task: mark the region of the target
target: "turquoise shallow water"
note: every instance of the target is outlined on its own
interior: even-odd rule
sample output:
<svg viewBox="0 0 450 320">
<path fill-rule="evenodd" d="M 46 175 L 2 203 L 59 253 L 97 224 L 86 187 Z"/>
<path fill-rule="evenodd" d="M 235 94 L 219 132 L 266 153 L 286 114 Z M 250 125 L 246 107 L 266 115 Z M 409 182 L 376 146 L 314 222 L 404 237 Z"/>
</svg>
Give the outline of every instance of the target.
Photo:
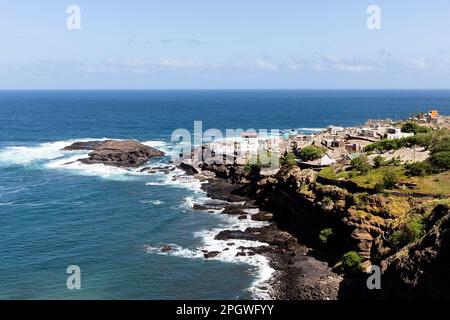
<svg viewBox="0 0 450 320">
<path fill-rule="evenodd" d="M 83 152 L 60 152 L 60 148 L 74 140 L 93 138 L 133 138 L 170 152 L 170 133 L 178 127 L 192 130 L 193 120 L 203 120 L 204 128 L 282 129 L 293 128 L 323 128 L 329 124 L 354 125 L 376 117 L 406 117 L 409 113 L 435 108 L 450 114 L 450 92 L 446 91 L 109 91 L 26 91 L 2 91 L 0 95 L 0 235 L 0 298 L 53 299 L 230 299 L 265 297 L 264 290 L 258 290 L 258 282 L 271 274 L 261 258 L 237 260 L 231 255 L 210 262 L 201 258 L 201 249 L 221 247 L 220 243 L 211 240 L 219 228 L 243 228 L 242 223 L 220 215 L 192 210 L 191 204 L 205 200 L 197 182 L 184 177 L 176 170 L 169 176 L 161 174 L 144 174 L 101 166 L 62 165 L 70 160 L 82 156 Z M 81 290 L 67 290 L 66 285 L 66 267 L 74 264 L 81 267 Z M 173 244 L 175 249 L 170 255 L 161 255 L 157 248 L 164 243 Z M 154 160 L 148 165 L 155 166 L 168 163 L 169 157 Z"/>
</svg>

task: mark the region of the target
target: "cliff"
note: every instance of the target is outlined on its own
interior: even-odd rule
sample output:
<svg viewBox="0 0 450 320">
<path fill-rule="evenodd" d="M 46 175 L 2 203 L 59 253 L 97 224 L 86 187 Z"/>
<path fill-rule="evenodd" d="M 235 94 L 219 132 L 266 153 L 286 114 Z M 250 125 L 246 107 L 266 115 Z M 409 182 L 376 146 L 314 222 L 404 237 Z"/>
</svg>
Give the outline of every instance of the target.
<svg viewBox="0 0 450 320">
<path fill-rule="evenodd" d="M 203 165 L 202 169 L 211 171 L 228 183 L 239 184 L 233 194 L 251 198 L 265 211 L 273 213 L 273 220 L 279 228 L 295 236 L 299 242 L 311 248 L 308 254 L 326 262 L 340 273 L 344 272 L 341 260 L 345 253 L 355 251 L 361 259 L 360 272 L 347 272 L 340 286 L 339 299 L 355 299 L 416 298 L 449 298 L 450 278 L 447 273 L 450 268 L 450 230 L 449 200 L 432 200 L 418 197 L 368 193 L 361 190 L 326 184 L 324 180 L 317 179 L 318 174 L 312 170 L 295 167 L 282 167 L 277 174 L 265 177 L 256 172 L 249 172 L 236 165 Z M 367 275 L 362 272 L 371 265 L 382 266 L 382 290 L 369 291 L 366 286 Z M 411 221 L 420 221 L 421 228 L 409 230 L 415 226 Z"/>
</svg>

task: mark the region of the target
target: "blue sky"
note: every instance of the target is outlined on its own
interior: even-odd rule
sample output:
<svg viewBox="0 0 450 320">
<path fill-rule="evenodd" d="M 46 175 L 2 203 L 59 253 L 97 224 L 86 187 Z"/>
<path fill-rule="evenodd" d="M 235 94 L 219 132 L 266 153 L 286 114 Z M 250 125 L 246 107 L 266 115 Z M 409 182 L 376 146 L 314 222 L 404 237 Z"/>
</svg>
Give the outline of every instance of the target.
<svg viewBox="0 0 450 320">
<path fill-rule="evenodd" d="M 0 0 L 0 89 L 118 89 L 181 89 L 312 88 L 352 89 L 365 88 L 450 88 L 450 0 L 406 1 L 323 0 L 319 1 L 285 0 L 277 1 L 253 0 L 239 1 L 183 0 L 147 1 L 82 0 L 10 1 Z M 370 30 L 366 27 L 367 7 L 373 3 L 381 8 L 381 30 Z M 81 30 L 68 30 L 66 8 L 73 3 L 81 8 Z"/>
</svg>

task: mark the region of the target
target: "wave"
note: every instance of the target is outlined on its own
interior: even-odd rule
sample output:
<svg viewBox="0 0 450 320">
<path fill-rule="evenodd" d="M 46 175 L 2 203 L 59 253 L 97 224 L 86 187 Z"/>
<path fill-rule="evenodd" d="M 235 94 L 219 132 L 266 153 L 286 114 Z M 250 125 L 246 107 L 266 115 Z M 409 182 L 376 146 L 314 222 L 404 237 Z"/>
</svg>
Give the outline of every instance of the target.
<svg viewBox="0 0 450 320">
<path fill-rule="evenodd" d="M 108 138 L 84 138 L 80 139 L 74 139 L 51 142 L 28 146 L 13 146 L 0 149 L 0 164 L 5 165 L 14 165 L 33 166 L 42 169 L 53 169 L 64 170 L 74 174 L 86 176 L 95 176 L 112 180 L 131 180 L 139 176 L 145 175 L 145 173 L 140 173 L 138 169 L 129 169 L 110 166 L 102 164 L 84 164 L 76 160 L 88 157 L 89 151 L 85 150 L 74 151 L 62 150 L 65 147 L 75 142 L 84 141 L 100 140 L 101 141 L 108 140 Z M 146 141 L 145 144 L 166 149 L 168 145 L 165 141 Z M 154 166 L 151 162 L 145 166 Z"/>
<path fill-rule="evenodd" d="M 251 247 L 267 246 L 268 244 L 263 242 L 246 240 L 216 240 L 215 236 L 222 231 L 227 230 L 239 230 L 243 231 L 249 227 L 260 227 L 267 226 L 269 222 L 262 222 L 249 219 L 240 219 L 236 216 L 221 214 L 224 209 L 219 206 L 224 206 L 226 202 L 219 200 L 214 200 L 207 197 L 205 192 L 201 191 L 184 198 L 184 205 L 191 209 L 196 205 L 194 204 L 217 203 L 218 209 L 205 211 L 216 216 L 221 221 L 218 227 L 210 230 L 202 230 L 194 233 L 194 237 L 200 239 L 201 243 L 196 248 L 185 248 L 177 244 L 170 244 L 172 249 L 168 251 L 161 250 L 161 246 L 145 246 L 145 250 L 149 253 L 193 259 L 205 259 L 203 253 L 213 251 L 221 252 L 216 256 L 207 260 L 216 260 L 228 263 L 247 264 L 256 268 L 256 278 L 248 290 L 254 299 L 270 299 L 272 298 L 268 283 L 274 273 L 274 269 L 270 267 L 268 259 L 264 256 L 256 254 L 254 255 L 238 255 L 236 254 L 243 251 L 238 247 L 252 248 Z M 252 214 L 258 213 L 259 209 L 244 209 L 244 213 Z M 227 245 L 231 242 L 235 244 L 233 246 Z"/>
<path fill-rule="evenodd" d="M 159 205 L 164 204 L 164 201 L 158 200 L 141 200 L 140 203 L 144 204 L 148 204 Z"/>
</svg>

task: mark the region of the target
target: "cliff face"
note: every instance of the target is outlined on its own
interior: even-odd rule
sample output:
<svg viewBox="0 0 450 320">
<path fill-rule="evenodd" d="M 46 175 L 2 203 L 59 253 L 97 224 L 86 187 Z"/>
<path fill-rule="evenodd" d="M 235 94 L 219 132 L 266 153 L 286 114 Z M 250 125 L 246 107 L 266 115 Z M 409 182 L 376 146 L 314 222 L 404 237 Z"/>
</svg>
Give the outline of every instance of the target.
<svg viewBox="0 0 450 320">
<path fill-rule="evenodd" d="M 434 209 L 427 222 L 430 228 L 426 235 L 414 243 L 404 248 L 396 254 L 382 262 L 382 266 L 384 271 L 382 279 L 386 298 L 403 299 L 407 298 L 412 299 L 450 299 L 450 207 L 443 205 L 438 205 Z"/>
<path fill-rule="evenodd" d="M 382 270 L 382 290 L 368 291 L 366 285 L 367 275 L 362 274 L 346 276 L 341 284 L 339 298 L 362 299 L 392 299 L 419 298 L 435 299 L 450 298 L 450 222 L 449 201 L 434 200 L 412 197 L 372 194 L 358 190 L 349 190 L 333 185 L 318 183 L 317 172 L 307 169 L 283 167 L 275 176 L 263 177 L 256 172 L 248 173 L 238 167 L 214 166 L 203 168 L 212 171 L 229 182 L 242 184 L 236 193 L 255 199 L 257 204 L 265 210 L 273 213 L 273 219 L 280 228 L 295 236 L 302 243 L 311 248 L 310 254 L 332 265 L 338 264 L 343 254 L 350 251 L 356 251 L 363 260 L 362 266 L 363 270 L 371 265 L 380 265 Z M 401 229 L 411 217 L 421 217 L 423 229 L 419 238 L 409 245 L 395 243 L 392 239 L 395 232 Z M 318 235 L 325 229 L 332 229 L 332 235 L 326 239 L 326 244 Z"/>
<path fill-rule="evenodd" d="M 391 218 L 397 214 L 393 205 L 394 199 L 387 199 L 380 195 L 358 194 L 353 194 L 344 189 L 334 186 L 316 183 L 317 173 L 309 169 L 303 170 L 296 168 L 291 169 L 283 168 L 276 176 L 259 180 L 246 185 L 241 190 L 245 193 L 258 199 L 258 203 L 267 210 L 274 213 L 274 219 L 280 226 L 297 236 L 302 242 L 315 249 L 315 254 L 323 257 L 331 263 L 336 263 L 344 253 L 356 250 L 369 266 L 371 261 L 379 261 L 383 257 L 387 255 L 390 249 L 384 242 L 383 237 L 390 227 Z M 328 239 L 326 244 L 320 241 L 319 234 L 323 229 L 332 229 L 333 236 Z M 405 208 L 410 209 L 410 203 L 404 202 Z"/>
</svg>

